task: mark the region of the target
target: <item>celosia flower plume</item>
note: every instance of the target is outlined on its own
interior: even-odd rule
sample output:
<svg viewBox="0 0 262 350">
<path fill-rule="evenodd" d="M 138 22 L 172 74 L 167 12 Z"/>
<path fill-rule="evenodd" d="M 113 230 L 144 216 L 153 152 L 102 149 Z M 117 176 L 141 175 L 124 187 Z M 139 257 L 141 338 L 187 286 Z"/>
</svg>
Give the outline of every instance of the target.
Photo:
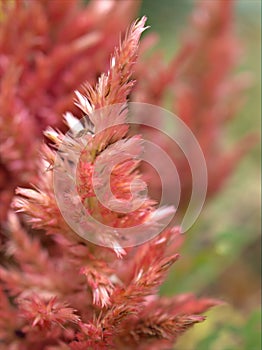
<svg viewBox="0 0 262 350">
<path fill-rule="evenodd" d="M 128 227 L 138 223 L 148 223 L 148 227 L 155 224 L 158 218 L 169 212 L 156 208 L 155 202 L 146 197 L 138 210 L 119 213 L 119 205 L 130 200 L 129 186 L 141 176 L 138 168 L 139 162 L 132 157 L 140 154 L 141 144 L 140 136 L 129 136 L 126 121 L 126 103 L 134 83 L 131 79 L 136 61 L 140 36 L 145 29 L 145 17 L 132 25 L 121 44 L 114 52 L 108 72 L 102 75 L 95 86 L 86 84 L 84 93 L 77 92 L 77 104 L 89 118 L 87 124 L 81 126 L 71 113 L 65 115 L 68 126 L 79 125 L 79 137 L 64 137 L 63 133 L 49 129 L 46 133 L 58 150 L 43 145 L 44 162 L 39 166 L 39 175 L 34 189 L 19 188 L 14 205 L 18 211 L 25 213 L 29 223 L 35 230 L 30 233 L 21 225 L 16 214 L 10 212 L 6 232 L 12 237 L 6 245 L 6 255 L 15 263 L 6 262 L 0 269 L 0 310 L 2 317 L 0 321 L 0 339 L 4 349 L 86 350 L 117 349 L 164 349 L 172 347 L 178 336 L 195 324 L 204 320 L 202 313 L 218 302 L 211 299 L 199 299 L 190 294 L 182 295 L 168 299 L 159 296 L 159 288 L 171 267 L 179 257 L 178 250 L 183 240 L 179 228 L 168 228 L 143 245 L 123 248 L 117 238 L 113 242 L 109 234 L 109 244 L 99 246 L 81 238 L 67 224 L 59 211 L 52 186 L 52 178 L 56 169 L 59 147 L 63 142 L 63 150 L 67 151 L 70 162 L 64 166 L 77 165 L 77 190 L 87 214 L 91 214 L 110 227 Z M 96 160 L 102 172 L 114 157 L 118 158 L 124 150 L 131 154 L 112 169 L 111 182 L 117 210 L 107 208 L 96 199 L 92 179 Z M 121 122 L 116 125 L 111 121 L 115 117 Z M 95 225 L 87 228 L 97 234 Z M 112 104 L 111 114 L 105 113 Z M 136 190 L 142 189 L 138 180 Z M 72 207 L 72 217 L 77 210 Z M 100 239 L 108 239 L 105 233 Z M 79 159 L 79 165 L 74 163 Z"/>
</svg>

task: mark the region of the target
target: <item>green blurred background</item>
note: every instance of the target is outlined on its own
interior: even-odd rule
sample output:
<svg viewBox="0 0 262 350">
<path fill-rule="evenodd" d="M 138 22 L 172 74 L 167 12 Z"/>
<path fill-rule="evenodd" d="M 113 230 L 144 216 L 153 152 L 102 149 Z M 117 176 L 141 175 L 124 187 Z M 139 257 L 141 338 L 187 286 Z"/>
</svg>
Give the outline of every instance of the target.
<svg viewBox="0 0 262 350">
<path fill-rule="evenodd" d="M 206 205 L 198 221 L 188 233 L 186 243 L 181 252 L 182 258 L 176 264 L 162 290 L 162 294 L 169 295 L 180 292 L 194 292 L 200 295 L 205 295 L 219 298 L 225 301 L 225 305 L 216 308 L 207 313 L 209 319 L 202 324 L 196 326 L 182 337 L 176 346 L 177 350 L 261 350 L 260 332 L 261 324 L 260 299 L 260 258 L 261 254 L 260 227 L 260 148 L 258 144 L 241 162 L 233 175 L 216 197 L 209 201 Z M 225 144 L 232 144 L 248 131 L 259 132 L 261 107 L 260 101 L 261 89 L 261 6 L 260 0 L 237 0 L 235 8 L 236 29 L 244 48 L 238 69 L 251 72 L 253 80 L 252 85 L 247 92 L 247 100 L 237 116 L 225 130 Z M 143 0 L 140 13 L 147 16 L 151 31 L 157 32 L 160 38 L 157 48 L 161 49 L 168 61 L 177 51 L 180 35 L 186 27 L 190 13 L 194 5 L 193 0 Z"/>
</svg>

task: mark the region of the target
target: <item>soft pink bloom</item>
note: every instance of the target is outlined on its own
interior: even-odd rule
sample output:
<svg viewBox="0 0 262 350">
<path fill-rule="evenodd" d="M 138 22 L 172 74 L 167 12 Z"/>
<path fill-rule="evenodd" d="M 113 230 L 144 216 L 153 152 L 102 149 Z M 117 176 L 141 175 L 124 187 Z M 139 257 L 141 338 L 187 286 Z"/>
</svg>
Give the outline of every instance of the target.
<svg viewBox="0 0 262 350">
<path fill-rule="evenodd" d="M 22 227 L 16 215 L 10 212 L 6 228 L 11 238 L 6 244 L 6 260 L 0 271 L 0 290 L 3 296 L 0 303 L 0 311 L 6 321 L 0 334 L 2 344 L 7 349 L 61 350 L 112 349 L 164 349 L 172 347 L 178 336 L 195 324 L 205 319 L 199 315 L 218 302 L 214 300 L 198 299 L 191 295 L 186 295 L 168 299 L 159 296 L 159 289 L 171 267 L 179 257 L 178 250 L 183 240 L 179 228 L 169 228 L 143 245 L 123 248 L 117 238 L 106 247 L 97 246 L 79 237 L 65 222 L 58 208 L 52 189 L 52 177 L 57 165 L 55 161 L 56 151 L 44 145 L 42 152 L 46 162 L 39 163 L 39 172 L 35 189 L 18 188 L 14 207 L 25 216 L 24 224 L 26 228 Z M 145 223 L 144 229 L 149 229 L 170 213 L 172 208 L 156 208 L 155 203 L 147 197 L 141 206 L 135 211 L 120 213 L 112 209 L 105 209 L 99 202 L 92 190 L 92 183 L 88 177 L 92 175 L 94 163 L 99 159 L 101 168 L 110 162 L 111 156 L 118 158 L 124 150 L 130 153 L 130 157 L 116 165 L 111 180 L 117 199 L 124 200 L 129 199 L 128 183 L 140 179 L 139 162 L 132 160 L 134 155 L 139 155 L 141 148 L 140 137 L 129 137 L 124 117 L 122 121 L 124 128 L 119 133 L 105 132 L 105 139 L 97 137 L 105 125 L 110 127 L 112 122 L 110 113 L 96 117 L 92 115 L 92 124 L 83 126 L 83 135 L 79 138 L 64 138 L 64 150 L 68 151 L 70 162 L 64 166 L 76 163 L 82 147 L 81 138 L 86 136 L 90 142 L 83 152 L 79 169 L 79 191 L 85 209 L 108 225 L 128 227 L 138 223 Z M 92 109 L 109 106 L 113 103 L 125 104 L 133 83 L 130 79 L 135 64 L 140 36 L 144 29 L 145 17 L 131 26 L 122 44 L 114 53 L 108 73 L 102 76 L 95 87 L 88 87 L 86 95 L 78 95 L 78 104 L 91 115 Z M 47 134 L 58 148 L 63 138 L 63 133 L 49 129 Z M 76 119 L 71 115 L 66 115 L 68 126 Z M 138 182 L 134 184 L 138 190 L 142 184 Z M 96 235 L 96 224 L 91 227 Z M 27 223 L 35 229 L 31 232 Z M 72 215 L 76 214 L 72 205 Z M 87 182 L 87 191 L 83 186 Z M 8 302 L 12 297 L 12 306 Z M 140 198 L 134 196 L 135 202 Z"/>
</svg>

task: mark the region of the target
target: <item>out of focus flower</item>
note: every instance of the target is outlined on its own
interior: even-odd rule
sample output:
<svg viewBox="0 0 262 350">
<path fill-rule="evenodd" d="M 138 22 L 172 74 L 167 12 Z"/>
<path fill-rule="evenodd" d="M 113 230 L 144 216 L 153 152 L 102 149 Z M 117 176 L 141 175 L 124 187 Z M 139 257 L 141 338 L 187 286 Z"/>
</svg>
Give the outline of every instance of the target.
<svg viewBox="0 0 262 350">
<path fill-rule="evenodd" d="M 192 15 L 191 21 L 181 41 L 181 48 L 168 65 L 164 63 L 163 57 L 157 52 L 149 59 L 147 58 L 138 65 L 137 77 L 143 75 L 143 79 L 138 79 L 138 85 L 134 95 L 134 100 L 164 106 L 168 92 L 173 112 L 187 124 L 196 137 L 203 151 L 207 165 L 209 178 L 208 183 L 208 197 L 212 196 L 217 193 L 244 154 L 255 143 L 250 135 L 243 138 L 231 149 L 225 149 L 225 130 L 228 122 L 237 116 L 237 112 L 243 101 L 243 91 L 250 83 L 250 76 L 246 73 L 234 73 L 234 69 L 240 60 L 241 50 L 234 26 L 233 11 L 234 0 L 217 0 L 211 1 L 201 0 L 197 3 Z M 179 148 L 174 145 L 163 135 L 151 130 L 147 130 L 148 134 L 165 149 L 172 158 L 177 168 L 181 181 L 182 205 L 188 204 L 192 189 L 192 178 L 189 165 Z M 153 173 L 147 175 L 151 180 L 152 194 L 157 198 L 161 185 Z"/>
</svg>

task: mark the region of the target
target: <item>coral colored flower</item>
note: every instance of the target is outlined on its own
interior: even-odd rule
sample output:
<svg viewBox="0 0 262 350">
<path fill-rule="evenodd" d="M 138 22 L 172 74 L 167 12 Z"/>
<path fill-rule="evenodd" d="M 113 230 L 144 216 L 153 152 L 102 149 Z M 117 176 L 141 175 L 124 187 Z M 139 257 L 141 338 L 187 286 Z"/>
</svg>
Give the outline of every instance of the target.
<svg viewBox="0 0 262 350">
<path fill-rule="evenodd" d="M 45 162 L 39 164 L 39 174 L 34 189 L 18 188 L 14 206 L 27 217 L 27 221 L 35 230 L 27 232 L 14 213 L 10 213 L 6 227 L 11 237 L 6 244 L 6 254 L 11 264 L 6 260 L 0 271 L 0 290 L 3 295 L 0 304 L 0 311 L 6 321 L 0 334 L 1 344 L 6 349 L 62 350 L 141 349 L 162 349 L 171 348 L 179 335 L 195 324 L 204 320 L 202 313 L 219 302 L 214 300 L 198 299 L 191 295 L 184 295 L 169 299 L 160 297 L 158 291 L 170 268 L 179 258 L 178 250 L 183 240 L 179 228 L 168 228 L 159 235 L 142 245 L 123 248 L 118 240 L 110 241 L 111 237 L 101 233 L 101 240 L 108 238 L 111 244 L 98 246 L 80 238 L 65 222 L 58 208 L 52 189 L 52 177 L 58 165 L 66 172 L 80 158 L 78 190 L 86 212 L 90 212 L 104 223 L 123 227 L 138 223 L 145 223 L 144 229 L 149 229 L 172 210 L 168 208 L 156 208 L 155 203 L 147 197 L 138 210 L 120 213 L 113 208 L 109 209 L 100 204 L 92 188 L 95 184 L 88 178 L 96 172 L 95 166 L 97 161 L 103 175 L 103 167 L 111 165 L 110 159 L 118 161 L 124 150 L 130 157 L 113 164 L 110 180 L 117 200 L 113 205 L 119 205 L 129 199 L 128 183 L 134 183 L 134 189 L 140 191 L 142 185 L 138 169 L 139 162 L 133 159 L 141 150 L 140 137 L 129 137 L 124 114 L 114 114 L 122 121 L 116 132 L 112 128 L 112 114 L 105 111 L 101 114 L 91 113 L 97 108 L 101 109 L 115 103 L 125 105 L 133 84 L 130 80 L 136 60 L 140 35 L 145 30 L 145 17 L 132 25 L 120 47 L 114 51 L 108 73 L 101 76 L 96 86 L 87 85 L 86 94 L 77 93 L 77 103 L 84 111 L 89 113 L 91 121 L 78 130 L 80 137 L 71 136 L 63 138 L 63 133 L 49 129 L 46 134 L 54 143 L 56 151 L 45 145 L 42 150 Z M 61 143 L 69 158 L 67 163 L 58 149 Z M 66 114 L 67 125 L 78 122 L 72 115 Z M 98 234 L 96 224 L 89 223 L 92 233 Z M 76 214 L 77 208 L 71 204 L 71 216 Z M 86 137 L 89 144 L 81 143 L 82 137 Z M 98 187 L 104 185 L 95 177 Z M 135 204 L 140 197 L 134 195 Z M 55 162 L 56 154 L 59 161 Z"/>
</svg>

